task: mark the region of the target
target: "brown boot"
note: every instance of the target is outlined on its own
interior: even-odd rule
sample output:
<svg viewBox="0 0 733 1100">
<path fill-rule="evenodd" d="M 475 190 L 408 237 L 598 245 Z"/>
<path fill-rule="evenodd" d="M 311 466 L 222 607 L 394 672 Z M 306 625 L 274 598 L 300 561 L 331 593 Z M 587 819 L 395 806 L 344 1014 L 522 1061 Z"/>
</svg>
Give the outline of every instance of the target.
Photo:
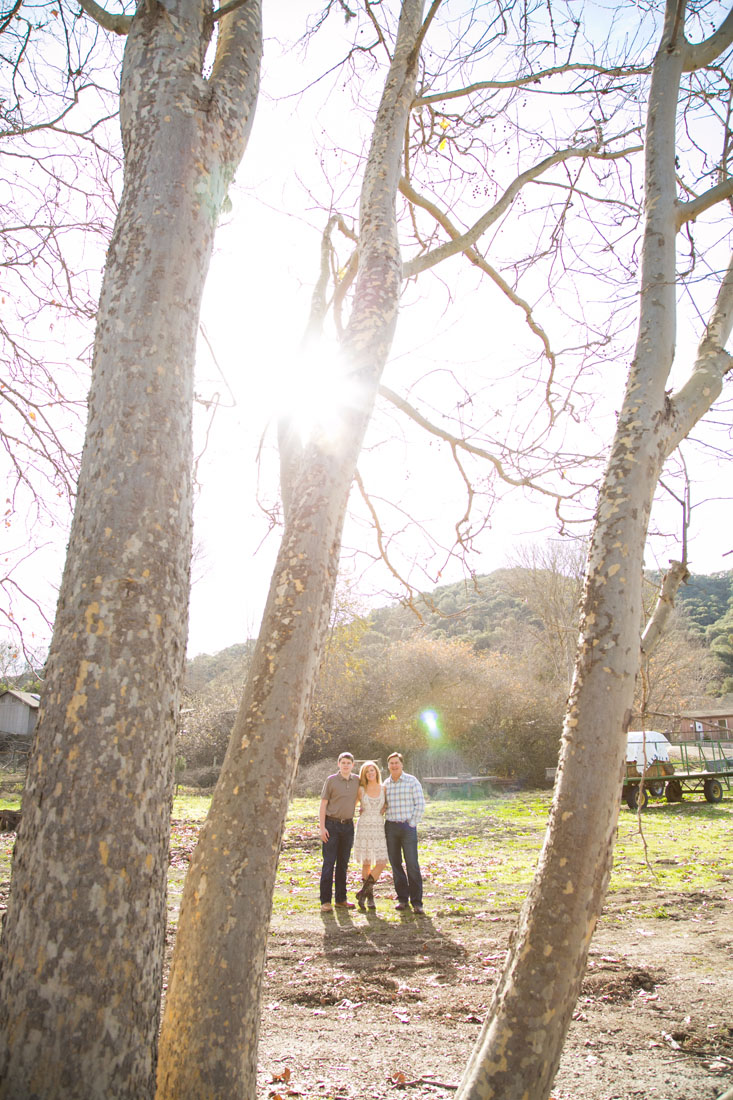
<svg viewBox="0 0 733 1100">
<path fill-rule="evenodd" d="M 370 874 L 363 882 L 362 888 L 355 895 L 358 902 L 361 908 L 363 902 L 369 897 L 371 896 L 375 882 L 372 875 Z"/>
</svg>

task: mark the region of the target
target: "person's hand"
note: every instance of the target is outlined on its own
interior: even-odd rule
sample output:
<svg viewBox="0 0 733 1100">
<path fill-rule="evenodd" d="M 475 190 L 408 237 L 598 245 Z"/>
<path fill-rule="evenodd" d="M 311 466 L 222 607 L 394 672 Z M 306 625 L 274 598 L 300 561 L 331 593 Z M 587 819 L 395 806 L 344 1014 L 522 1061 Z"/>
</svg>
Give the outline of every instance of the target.
<svg viewBox="0 0 733 1100">
<path fill-rule="evenodd" d="M 320 828 L 320 833 L 321 839 L 324 844 L 328 841 L 329 837 L 329 832 L 324 826 Z"/>
</svg>

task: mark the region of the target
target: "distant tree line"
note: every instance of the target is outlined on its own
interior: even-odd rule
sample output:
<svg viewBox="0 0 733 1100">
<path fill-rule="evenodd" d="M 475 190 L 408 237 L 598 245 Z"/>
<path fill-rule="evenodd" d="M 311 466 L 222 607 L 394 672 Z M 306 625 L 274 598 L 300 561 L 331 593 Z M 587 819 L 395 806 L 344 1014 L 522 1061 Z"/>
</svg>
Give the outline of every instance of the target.
<svg viewBox="0 0 733 1100">
<path fill-rule="evenodd" d="M 44 655 L 35 653 L 27 648 L 25 650 L 12 642 L 0 642 L 0 691 L 12 689 L 33 693 L 38 693 L 42 691 L 43 677 Z"/>
<path fill-rule="evenodd" d="M 397 603 L 364 614 L 355 596 L 340 594 L 311 711 L 310 734 L 300 762 L 306 765 L 347 747 L 358 757 L 382 757 L 397 746 L 408 753 L 410 765 L 423 775 L 463 772 L 500 775 L 535 784 L 545 781 L 545 769 L 555 765 L 577 634 L 577 609 L 582 581 L 582 554 L 560 548 L 526 551 L 515 566 L 467 581 L 438 587 L 409 606 Z M 678 595 L 672 622 L 640 681 L 636 705 L 650 727 L 668 728 L 673 715 L 710 695 L 733 690 L 733 572 L 693 576 Z M 237 690 L 247 674 L 249 643 L 190 660 L 178 750 L 187 760 L 189 780 L 211 786 L 223 757 L 235 713 Z M 647 577 L 647 608 L 654 604 L 660 577 L 651 573 Z"/>
</svg>

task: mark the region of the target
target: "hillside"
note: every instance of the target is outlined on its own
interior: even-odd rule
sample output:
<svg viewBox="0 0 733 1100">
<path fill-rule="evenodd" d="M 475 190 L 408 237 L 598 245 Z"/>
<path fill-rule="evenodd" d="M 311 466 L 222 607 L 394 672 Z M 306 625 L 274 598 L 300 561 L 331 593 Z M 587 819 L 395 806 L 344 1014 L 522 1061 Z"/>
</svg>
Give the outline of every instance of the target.
<svg viewBox="0 0 733 1100">
<path fill-rule="evenodd" d="M 565 602 L 564 613 L 569 614 L 568 630 L 574 629 L 572 617 L 580 584 L 579 578 L 560 578 L 521 568 L 499 570 L 458 582 L 439 586 L 423 595 L 410 607 L 398 602 L 372 611 L 365 619 L 366 629 L 361 639 L 363 650 L 374 651 L 421 634 L 431 637 L 469 642 L 476 651 L 513 652 L 525 634 L 541 632 L 543 615 L 537 611 L 541 596 L 556 606 L 548 609 L 556 614 L 559 602 Z M 693 635 L 703 642 L 720 634 L 715 627 L 733 612 L 733 574 L 732 570 L 710 575 L 692 575 L 679 592 L 676 603 L 682 622 Z M 193 693 L 218 680 L 229 687 L 243 678 L 252 645 L 252 640 L 227 648 L 213 655 L 200 655 L 187 662 L 186 689 Z M 650 588 L 659 581 L 659 574 L 649 573 Z"/>
<path fill-rule="evenodd" d="M 440 586 L 415 601 L 413 607 L 397 604 L 374 610 L 369 617 L 370 630 L 391 642 L 407 639 L 420 630 L 431 636 L 469 641 L 478 649 L 501 648 L 519 625 L 537 621 L 524 600 L 517 594 L 517 580 L 523 571 L 518 569 L 502 569 L 487 575 L 479 575 L 467 580 Z"/>
<path fill-rule="evenodd" d="M 681 588 L 676 599 L 676 606 L 692 629 L 703 635 L 707 627 L 714 625 L 718 620 L 724 617 L 733 604 L 733 570 L 707 575 L 693 574 Z M 659 581 L 661 574 L 649 574 L 654 581 Z"/>
</svg>

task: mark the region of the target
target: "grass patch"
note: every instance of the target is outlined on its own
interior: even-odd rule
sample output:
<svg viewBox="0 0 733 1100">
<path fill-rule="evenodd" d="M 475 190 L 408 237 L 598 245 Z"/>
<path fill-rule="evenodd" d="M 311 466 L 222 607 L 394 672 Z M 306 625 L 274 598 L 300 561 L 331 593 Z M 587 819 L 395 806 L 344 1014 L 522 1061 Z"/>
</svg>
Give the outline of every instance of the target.
<svg viewBox="0 0 733 1100">
<path fill-rule="evenodd" d="M 455 916 L 478 911 L 516 910 L 529 890 L 544 838 L 551 801 L 551 791 L 495 796 L 484 801 L 470 800 L 430 801 L 420 828 L 420 858 L 425 880 L 425 905 L 431 910 Z M 692 893 L 714 888 L 733 878 L 729 841 L 733 819 L 733 800 L 714 805 L 699 801 L 677 804 L 654 804 L 642 815 L 649 865 L 635 815 L 622 808 L 609 893 L 633 889 L 640 900 L 634 915 L 662 915 L 667 912 L 658 897 L 659 890 Z M 274 913 L 295 913 L 311 910 L 316 906 L 321 852 L 317 832 L 318 799 L 296 799 L 291 806 L 274 896 Z M 358 874 L 353 862 L 349 882 L 356 885 Z M 380 906 L 380 915 L 390 919 L 391 911 Z M 646 891 L 653 895 L 646 906 L 643 900 Z"/>
<path fill-rule="evenodd" d="M 211 801 L 211 795 L 202 795 L 189 792 L 181 792 L 175 796 L 173 800 L 172 817 L 173 821 L 181 820 L 187 822 L 203 822 L 208 812 Z"/>
<path fill-rule="evenodd" d="M 425 880 L 425 901 L 430 912 L 459 916 L 477 912 L 516 910 L 528 892 L 544 837 L 551 800 L 551 791 L 499 795 L 483 800 L 429 801 L 420 830 L 420 858 Z M 670 918 L 670 906 L 659 893 L 688 894 L 713 890 L 733 881 L 733 858 L 730 853 L 730 837 L 733 830 L 733 799 L 728 797 L 715 806 L 698 799 L 675 804 L 652 803 L 642 815 L 642 826 L 647 846 L 647 863 L 635 813 L 621 808 L 609 900 L 619 891 L 633 891 L 636 898 L 630 917 Z M 314 911 L 317 905 L 321 859 L 318 829 L 319 798 L 293 800 L 286 825 L 273 902 L 273 913 L 285 916 Z M 169 917 L 175 924 L 189 858 L 212 797 L 182 791 L 173 801 L 169 887 Z M 0 836 L 0 881 L 9 879 L 14 834 Z M 10 793 L 0 796 L 0 808 L 20 809 L 20 797 Z M 355 862 L 350 866 L 349 889 L 356 889 L 359 876 Z M 399 920 L 390 906 L 380 905 L 380 917 Z"/>
<path fill-rule="evenodd" d="M 481 911 L 517 910 L 528 892 L 544 837 L 551 801 L 550 791 L 535 791 L 493 796 L 485 800 L 429 801 L 420 830 L 420 858 L 425 880 L 426 907 L 449 916 Z M 647 844 L 648 866 L 636 816 L 622 806 L 609 894 L 633 889 L 637 896 L 633 917 L 666 915 L 668 910 L 658 897 L 659 891 L 690 893 L 707 890 L 733 880 L 729 840 L 733 826 L 733 799 L 714 805 L 698 800 L 674 804 L 652 803 L 642 815 L 642 826 Z M 285 830 L 273 902 L 273 912 L 282 916 L 314 911 L 317 903 L 321 858 L 317 826 L 319 798 L 299 798 L 292 801 Z M 192 844 L 198 827 L 208 811 L 211 796 L 182 794 L 173 801 L 173 846 Z M 170 877 L 172 906 L 177 908 L 187 863 L 173 860 Z M 352 861 L 349 884 L 356 889 L 358 870 Z M 400 919 L 384 904 L 379 913 L 386 919 Z"/>
</svg>

